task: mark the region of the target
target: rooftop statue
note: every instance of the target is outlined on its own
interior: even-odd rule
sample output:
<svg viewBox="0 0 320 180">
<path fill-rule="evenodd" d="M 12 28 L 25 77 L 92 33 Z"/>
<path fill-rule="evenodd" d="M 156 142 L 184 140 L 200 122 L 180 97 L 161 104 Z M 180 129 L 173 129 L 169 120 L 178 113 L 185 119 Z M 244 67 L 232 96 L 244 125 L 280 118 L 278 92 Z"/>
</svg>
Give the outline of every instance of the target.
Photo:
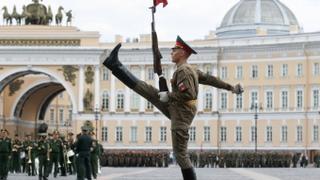
<svg viewBox="0 0 320 180">
<path fill-rule="evenodd" d="M 2 9 L 4 13 L 3 14 L 3 20 L 5 24 L 6 22 L 6 25 L 10 24 L 11 26 L 12 22 L 12 16 L 8 11 L 7 7 L 5 5 Z"/>
<path fill-rule="evenodd" d="M 48 15 L 46 6 L 42 4 L 39 3 L 39 0 L 31 0 L 34 2 L 31 4 L 27 5 L 26 10 L 26 12 L 30 14 L 30 16 L 27 16 L 25 20 L 25 24 L 28 25 L 28 24 L 41 25 L 46 25 L 50 24 L 48 22 L 47 15 Z"/>
</svg>

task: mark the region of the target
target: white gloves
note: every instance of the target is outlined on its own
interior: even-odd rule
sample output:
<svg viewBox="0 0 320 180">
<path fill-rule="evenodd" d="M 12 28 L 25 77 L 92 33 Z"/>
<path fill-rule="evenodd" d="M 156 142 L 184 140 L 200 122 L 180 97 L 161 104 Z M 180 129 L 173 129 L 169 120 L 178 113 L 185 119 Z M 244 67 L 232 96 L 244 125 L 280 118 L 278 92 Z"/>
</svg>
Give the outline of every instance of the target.
<svg viewBox="0 0 320 180">
<path fill-rule="evenodd" d="M 160 92 L 158 93 L 160 101 L 163 102 L 168 102 L 169 100 L 168 91 L 162 91 L 164 92 Z"/>
<path fill-rule="evenodd" d="M 236 84 L 233 88 L 232 92 L 236 94 L 240 94 L 244 92 L 242 91 L 244 91 L 242 86 L 240 84 Z"/>
</svg>

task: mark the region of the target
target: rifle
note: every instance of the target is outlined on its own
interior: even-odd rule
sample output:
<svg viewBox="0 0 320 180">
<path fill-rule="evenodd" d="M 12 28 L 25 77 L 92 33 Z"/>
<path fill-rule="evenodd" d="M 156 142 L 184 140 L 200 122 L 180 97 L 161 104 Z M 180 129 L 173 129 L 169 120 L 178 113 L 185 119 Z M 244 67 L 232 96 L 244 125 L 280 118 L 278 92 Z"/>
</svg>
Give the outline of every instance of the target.
<svg viewBox="0 0 320 180">
<path fill-rule="evenodd" d="M 162 72 L 161 62 L 162 56 L 159 49 L 158 45 L 158 41 L 157 34 L 155 30 L 155 20 L 154 15 L 156 11 L 156 9 L 155 0 L 153 0 L 154 4 L 152 8 L 151 6 L 152 12 L 152 21 L 151 25 L 152 35 L 152 43 L 153 59 L 154 73 L 158 74 L 159 78 L 159 86 L 160 92 L 168 91 L 168 88 L 166 80 L 163 75 Z"/>
</svg>

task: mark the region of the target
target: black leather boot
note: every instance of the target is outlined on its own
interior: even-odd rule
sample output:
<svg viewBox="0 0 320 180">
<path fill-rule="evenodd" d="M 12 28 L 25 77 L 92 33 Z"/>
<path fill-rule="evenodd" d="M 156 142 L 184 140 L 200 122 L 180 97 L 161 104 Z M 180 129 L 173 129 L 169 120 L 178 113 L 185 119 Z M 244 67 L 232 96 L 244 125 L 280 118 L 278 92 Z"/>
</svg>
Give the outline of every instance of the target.
<svg viewBox="0 0 320 180">
<path fill-rule="evenodd" d="M 194 169 L 195 168 L 189 168 L 187 169 L 181 169 L 183 175 L 183 179 L 186 180 L 197 180 L 196 175 Z"/>
<path fill-rule="evenodd" d="M 105 66 L 113 72 L 111 73 L 115 76 L 122 82 L 130 88 L 133 89 L 136 85 L 139 80 L 130 72 L 128 70 L 119 60 L 118 57 L 118 52 L 121 46 L 121 43 L 119 43 L 112 51 L 110 54 L 103 63 L 104 67 Z"/>
</svg>

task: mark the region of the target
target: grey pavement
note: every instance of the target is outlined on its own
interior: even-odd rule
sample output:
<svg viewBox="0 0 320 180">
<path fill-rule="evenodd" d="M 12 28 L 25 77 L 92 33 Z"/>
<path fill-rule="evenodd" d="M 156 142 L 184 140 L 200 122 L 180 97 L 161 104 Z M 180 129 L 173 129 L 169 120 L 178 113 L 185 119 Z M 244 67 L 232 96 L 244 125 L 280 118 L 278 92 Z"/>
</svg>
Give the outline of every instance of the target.
<svg viewBox="0 0 320 180">
<path fill-rule="evenodd" d="M 196 171 L 198 180 L 302 180 L 306 179 L 311 180 L 320 180 L 320 168 L 197 168 Z M 177 166 L 171 166 L 168 168 L 117 168 L 105 167 L 102 169 L 102 173 L 98 178 L 98 180 L 182 180 L 182 176 L 180 170 Z M 37 180 L 37 177 L 29 177 L 24 174 L 12 174 L 8 176 L 8 180 Z M 50 175 L 49 180 L 76 180 L 76 176 L 60 177 L 54 178 Z"/>
</svg>

